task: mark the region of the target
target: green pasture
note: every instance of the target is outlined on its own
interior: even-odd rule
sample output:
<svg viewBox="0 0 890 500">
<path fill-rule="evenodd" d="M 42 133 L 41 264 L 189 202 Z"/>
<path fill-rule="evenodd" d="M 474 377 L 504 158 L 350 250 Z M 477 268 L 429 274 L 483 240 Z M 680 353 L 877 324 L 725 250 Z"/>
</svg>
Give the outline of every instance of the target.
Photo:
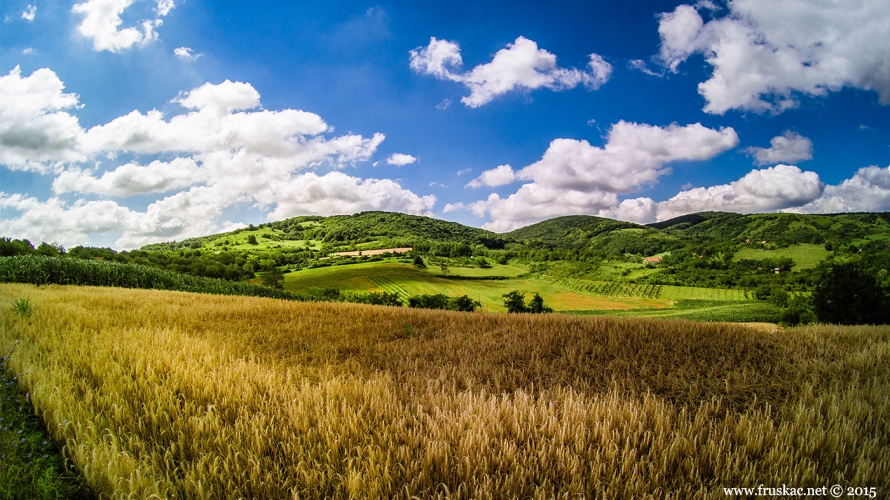
<svg viewBox="0 0 890 500">
<path fill-rule="evenodd" d="M 504 311 L 502 295 L 516 289 L 527 294 L 526 298 L 530 300 L 534 293 L 540 293 L 547 305 L 557 311 L 580 309 L 628 309 L 669 307 L 669 301 L 643 297 L 606 297 L 580 291 L 558 284 L 515 277 L 503 280 L 477 280 L 451 279 L 441 275 L 440 269 L 418 270 L 410 264 L 387 260 L 383 261 L 303 270 L 285 275 L 285 289 L 299 293 L 307 289 L 335 287 L 341 290 L 364 291 L 385 291 L 398 293 L 404 297 L 423 294 L 445 294 L 451 296 L 466 295 L 482 304 L 483 309 L 489 311 Z M 494 276 L 503 276 L 505 272 L 519 273 L 523 269 L 512 266 L 495 266 L 490 270 Z M 468 268 L 451 268 L 455 270 L 468 271 Z"/>
<path fill-rule="evenodd" d="M 271 228 L 259 228 L 254 230 L 244 230 L 236 234 L 226 233 L 213 238 L 204 243 L 204 248 L 219 249 L 224 246 L 226 246 L 231 249 L 244 250 L 268 250 L 274 248 L 310 248 L 317 249 L 321 247 L 322 242 L 318 240 L 276 240 L 269 238 L 263 237 L 263 235 L 281 235 L 281 232 Z M 248 239 L 251 234 L 256 237 L 257 245 L 248 244 Z"/>
<path fill-rule="evenodd" d="M 502 280 L 490 280 L 454 279 L 442 274 L 440 269 L 419 270 L 408 264 L 391 258 L 384 261 L 319 268 L 285 274 L 285 289 L 298 293 L 313 288 L 320 289 L 332 287 L 345 291 L 385 291 L 399 294 L 404 300 L 413 295 L 442 293 L 451 296 L 467 295 L 481 303 L 485 311 L 504 311 L 502 295 L 513 290 L 523 291 L 529 300 L 535 292 L 541 294 L 546 304 L 556 311 L 589 314 L 613 314 L 660 317 L 676 317 L 689 319 L 719 321 L 769 321 L 776 316 L 775 308 L 749 299 L 745 291 L 588 280 L 545 276 L 516 277 L 524 269 L 514 266 L 495 266 L 491 269 L 451 268 L 451 276 L 469 276 L 468 271 L 486 271 L 493 276 L 503 276 L 514 272 L 514 277 Z"/>
<path fill-rule="evenodd" d="M 793 270 L 803 269 L 816 267 L 818 264 L 829 257 L 832 253 L 824 249 L 824 245 L 808 244 L 797 244 L 782 248 L 770 250 L 755 248 L 743 248 L 736 252 L 732 261 L 739 261 L 744 259 L 755 260 L 782 258 L 789 258 L 793 259 L 795 264 Z"/>
<path fill-rule="evenodd" d="M 505 277 L 514 278 L 519 276 L 528 272 L 525 268 L 515 265 L 501 265 L 495 264 L 490 268 L 466 267 L 448 267 L 448 272 L 443 272 L 440 266 L 433 264 L 428 264 L 427 272 L 436 276 L 444 277 L 451 276 L 482 277 Z"/>
</svg>

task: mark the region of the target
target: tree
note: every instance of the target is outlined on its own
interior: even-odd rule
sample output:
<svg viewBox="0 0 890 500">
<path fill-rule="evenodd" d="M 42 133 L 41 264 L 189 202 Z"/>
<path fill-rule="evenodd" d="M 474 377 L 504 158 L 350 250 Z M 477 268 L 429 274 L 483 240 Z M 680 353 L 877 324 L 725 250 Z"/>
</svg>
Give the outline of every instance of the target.
<svg viewBox="0 0 890 500">
<path fill-rule="evenodd" d="M 279 268 L 273 267 L 266 271 L 259 273 L 263 285 L 272 288 L 283 289 L 284 275 L 283 271 Z"/>
<path fill-rule="evenodd" d="M 248 235 L 248 239 L 247 242 L 252 245 L 258 245 L 258 243 L 255 235 Z"/>
<path fill-rule="evenodd" d="M 528 311 L 529 312 L 534 314 L 539 313 L 548 313 L 552 312 L 552 308 L 545 306 L 543 298 L 538 294 L 540 293 L 536 293 L 532 299 L 529 304 Z"/>
<path fill-rule="evenodd" d="M 890 309 L 890 301 L 885 290 L 878 283 L 876 279 L 854 263 L 835 264 L 825 272 L 816 287 L 813 297 L 813 309 L 820 322 L 851 325 L 860 324 L 880 324 L 889 321 L 887 309 Z"/>
<path fill-rule="evenodd" d="M 418 269 L 422 270 L 427 268 L 421 255 L 415 255 L 413 261 L 413 266 Z"/>
<path fill-rule="evenodd" d="M 515 290 L 503 295 L 505 309 L 506 307 L 509 313 L 520 313 L 529 312 L 525 305 L 524 296 L 521 292 Z"/>
</svg>

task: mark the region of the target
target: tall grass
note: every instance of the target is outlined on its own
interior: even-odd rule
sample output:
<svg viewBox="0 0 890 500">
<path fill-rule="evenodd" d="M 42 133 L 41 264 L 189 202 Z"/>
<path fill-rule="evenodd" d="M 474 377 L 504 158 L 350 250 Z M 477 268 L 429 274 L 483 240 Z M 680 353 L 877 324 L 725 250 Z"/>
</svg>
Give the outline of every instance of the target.
<svg viewBox="0 0 890 500">
<path fill-rule="evenodd" d="M 240 295 L 275 298 L 290 300 L 302 300 L 302 297 L 294 293 L 250 284 L 182 274 L 135 264 L 128 264 L 91 260 L 37 256 L 15 256 L 11 257 L 0 257 L 0 282 L 27 283 L 38 285 L 56 284 L 170 290 L 227 295 Z"/>
<path fill-rule="evenodd" d="M 94 490 L 106 497 L 249 498 L 508 498 L 724 498 L 721 487 L 769 485 L 818 486 L 836 484 L 890 488 L 890 327 L 810 327 L 771 334 L 738 326 L 647 319 L 462 313 L 331 303 L 305 303 L 156 291 L 0 285 L 0 300 L 28 295 L 36 306 L 29 321 L 3 309 L 0 349 L 21 341 L 9 361 L 31 393 L 34 404 Z"/>
</svg>

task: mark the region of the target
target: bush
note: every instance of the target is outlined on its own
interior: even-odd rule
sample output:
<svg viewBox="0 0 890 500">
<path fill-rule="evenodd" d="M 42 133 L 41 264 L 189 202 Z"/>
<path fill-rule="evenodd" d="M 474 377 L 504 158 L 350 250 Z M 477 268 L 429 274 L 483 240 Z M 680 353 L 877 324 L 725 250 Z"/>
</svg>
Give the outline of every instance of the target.
<svg viewBox="0 0 890 500">
<path fill-rule="evenodd" d="M 813 309 L 818 320 L 824 323 L 842 324 L 849 325 L 886 323 L 889 319 L 887 310 L 890 306 L 886 291 L 878 283 L 874 277 L 854 263 L 834 265 L 825 272 L 816 287 L 813 297 Z"/>
<path fill-rule="evenodd" d="M 478 302 L 473 300 L 466 295 L 459 297 L 451 298 L 443 294 L 425 294 L 414 296 L 409 298 L 408 303 L 409 307 L 414 308 L 434 309 L 449 310 L 465 312 L 472 312 L 482 305 Z"/>
<path fill-rule="evenodd" d="M 419 255 L 415 255 L 413 259 L 413 265 L 415 268 L 423 270 L 423 269 L 427 269 L 427 267 L 424 262 L 423 258 Z"/>
<path fill-rule="evenodd" d="M 503 304 L 509 313 L 547 313 L 552 312 L 552 308 L 546 307 L 542 297 L 536 292 L 528 306 L 525 305 L 524 294 L 515 290 L 501 296 L 505 299 Z"/>
</svg>

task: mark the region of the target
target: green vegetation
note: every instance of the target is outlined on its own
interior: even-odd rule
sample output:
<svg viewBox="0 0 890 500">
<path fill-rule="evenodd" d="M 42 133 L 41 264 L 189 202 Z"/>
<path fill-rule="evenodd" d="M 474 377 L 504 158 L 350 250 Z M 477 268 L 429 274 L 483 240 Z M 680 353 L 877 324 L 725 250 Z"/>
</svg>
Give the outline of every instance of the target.
<svg viewBox="0 0 890 500">
<path fill-rule="evenodd" d="M 826 250 L 824 245 L 801 243 L 782 248 L 772 249 L 744 247 L 737 251 L 733 257 L 733 261 L 748 260 L 754 261 L 775 260 L 786 258 L 791 260 L 795 263 L 791 270 L 797 270 L 813 268 L 830 257 L 832 255 L 830 251 Z"/>
<path fill-rule="evenodd" d="M 819 320 L 826 323 L 854 325 L 863 324 L 880 324 L 890 322 L 890 298 L 886 289 L 878 283 L 877 279 L 855 263 L 837 264 L 830 268 L 813 293 L 813 305 L 814 311 Z"/>
<path fill-rule="evenodd" d="M 216 279 L 191 276 L 139 265 L 55 257 L 33 256 L 17 256 L 13 257 L 0 257 L 0 282 L 27 283 L 38 285 L 59 284 L 171 290 L 227 295 L 245 295 L 293 300 L 299 300 L 303 298 L 290 292 L 244 283 L 239 283 Z M 17 310 L 27 307 L 23 304 L 17 307 Z"/>
<path fill-rule="evenodd" d="M 402 304 L 419 295 L 469 296 L 488 311 L 505 311 L 501 296 L 512 290 L 539 295 L 556 311 L 641 310 L 675 308 L 678 301 L 688 299 L 756 304 L 763 300 L 781 309 L 782 322 L 790 325 L 814 320 L 813 306 L 805 302 L 832 265 L 854 262 L 876 278 L 879 285 L 890 289 L 890 213 L 824 215 L 700 213 L 646 226 L 590 216 L 559 217 L 500 235 L 450 222 L 409 215 L 381 212 L 365 212 L 349 216 L 299 217 L 181 241 L 150 245 L 137 250 L 119 253 L 109 249 L 76 247 L 68 251 L 57 245 L 44 243 L 35 248 L 29 241 L 0 238 L 0 256 L 26 255 L 134 264 L 195 276 L 219 278 L 236 283 L 252 282 L 265 288 L 294 291 L 313 300 L 374 300 L 356 294 L 385 292 L 398 295 Z"/>
<path fill-rule="evenodd" d="M 443 294 L 437 294 L 433 295 L 420 295 L 409 298 L 408 305 L 412 308 L 433 309 L 448 310 L 464 312 L 474 312 L 480 304 L 478 302 L 471 299 L 466 295 L 458 297 L 449 297 Z"/>
<path fill-rule="evenodd" d="M 508 313 L 529 313 L 536 314 L 553 312 L 552 308 L 545 306 L 543 298 L 537 292 L 527 306 L 525 302 L 524 294 L 515 290 L 503 295 L 504 305 Z"/>
<path fill-rule="evenodd" d="M 30 299 L 26 298 L 19 298 L 12 301 L 11 304 L 14 311 L 20 316 L 24 318 L 28 318 L 32 315 L 33 309 Z"/>
</svg>

